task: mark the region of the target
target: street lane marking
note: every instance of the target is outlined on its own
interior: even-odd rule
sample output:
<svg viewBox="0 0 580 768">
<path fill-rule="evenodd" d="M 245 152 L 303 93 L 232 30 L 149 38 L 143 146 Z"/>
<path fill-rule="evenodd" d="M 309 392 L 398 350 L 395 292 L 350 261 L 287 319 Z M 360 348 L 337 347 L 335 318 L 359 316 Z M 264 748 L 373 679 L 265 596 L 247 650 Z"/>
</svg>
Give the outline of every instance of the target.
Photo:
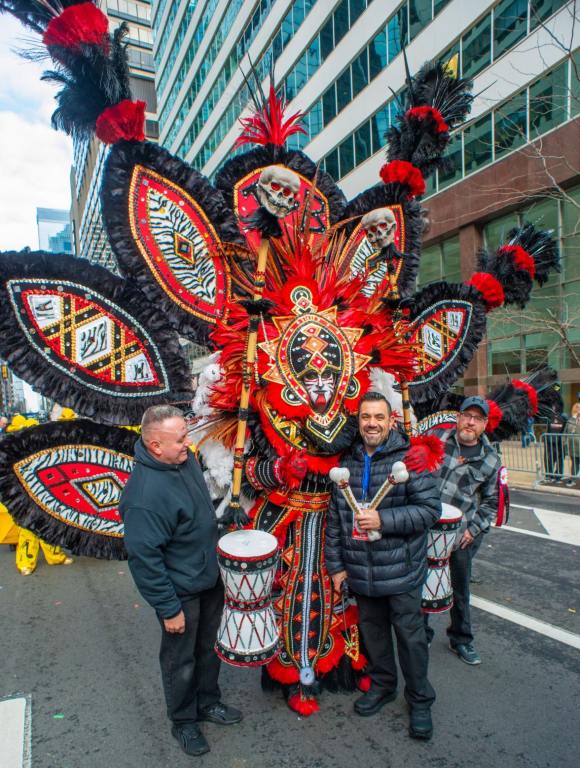
<svg viewBox="0 0 580 768">
<path fill-rule="evenodd" d="M 527 628 L 575 648 L 580 650 L 580 635 L 562 629 L 543 621 L 534 618 L 520 612 L 472 594 L 470 602 L 475 607 L 511 622 Z"/>
<path fill-rule="evenodd" d="M 0 700 L 0 767 L 5 768 L 30 768 L 31 762 L 31 735 L 30 712 L 30 699 L 26 697 L 16 697 Z"/>
<path fill-rule="evenodd" d="M 547 540 L 553 540 L 550 535 L 532 531 L 524 528 L 519 528 L 506 525 L 502 525 L 501 527 L 497 528 L 497 530 L 505 530 L 518 533 L 540 538 Z"/>
<path fill-rule="evenodd" d="M 534 513 L 536 517 L 548 533 L 552 539 L 562 542 L 576 545 L 580 545 L 580 517 L 565 513 L 548 510 L 534 508 Z"/>
<path fill-rule="evenodd" d="M 573 545 L 580 546 L 580 517 L 571 513 L 566 513 L 540 508 L 522 505 L 512 504 L 513 508 L 524 509 L 532 512 L 538 521 L 547 532 L 546 534 L 528 530 L 524 528 L 518 528 L 510 526 L 501 526 L 507 530 L 521 532 L 541 538 L 547 538 L 551 540 Z"/>
</svg>

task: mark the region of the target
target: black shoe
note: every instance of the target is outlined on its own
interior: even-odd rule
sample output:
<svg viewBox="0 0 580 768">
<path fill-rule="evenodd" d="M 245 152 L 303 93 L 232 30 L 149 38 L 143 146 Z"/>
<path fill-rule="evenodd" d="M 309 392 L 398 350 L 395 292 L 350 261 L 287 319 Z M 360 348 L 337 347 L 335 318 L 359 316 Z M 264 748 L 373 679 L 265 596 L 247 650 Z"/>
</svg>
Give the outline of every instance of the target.
<svg viewBox="0 0 580 768">
<path fill-rule="evenodd" d="M 433 727 L 431 713 L 430 709 L 422 708 L 411 708 L 410 715 L 409 734 L 411 738 L 425 740 L 431 739 L 433 732 Z"/>
<path fill-rule="evenodd" d="M 187 723 L 182 725 L 174 725 L 171 732 L 174 737 L 179 743 L 184 752 L 191 756 L 200 756 L 210 751 L 209 745 L 196 723 Z"/>
<path fill-rule="evenodd" d="M 457 655 L 464 662 L 469 665 L 477 665 L 481 664 L 481 658 L 471 643 L 464 644 L 450 645 L 450 650 Z"/>
<path fill-rule="evenodd" d="M 217 703 L 201 710 L 198 715 L 198 721 L 207 721 L 221 725 L 229 725 L 239 723 L 243 718 L 242 712 L 221 702 Z"/>
<path fill-rule="evenodd" d="M 397 695 L 397 691 L 387 692 L 370 690 L 360 697 L 354 703 L 354 711 L 361 716 L 371 716 L 375 714 L 386 704 L 396 699 Z"/>
</svg>

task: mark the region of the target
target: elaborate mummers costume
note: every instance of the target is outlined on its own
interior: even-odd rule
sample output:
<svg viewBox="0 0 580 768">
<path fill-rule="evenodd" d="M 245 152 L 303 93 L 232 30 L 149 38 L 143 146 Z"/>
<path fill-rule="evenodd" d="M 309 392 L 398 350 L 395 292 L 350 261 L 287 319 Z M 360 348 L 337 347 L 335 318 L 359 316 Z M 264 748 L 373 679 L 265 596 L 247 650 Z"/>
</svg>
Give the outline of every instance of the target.
<svg viewBox="0 0 580 768">
<path fill-rule="evenodd" d="M 354 611 L 343 612 L 332 593 L 323 558 L 324 523 L 329 493 L 327 474 L 356 434 L 353 418 L 361 394 L 390 376 L 400 386 L 406 426 L 410 428 L 410 402 L 421 418 L 438 410 L 438 401 L 467 366 L 485 332 L 487 311 L 502 304 L 526 302 L 534 279 L 541 283 L 556 260 L 553 242 L 530 226 L 510 233 L 508 245 L 482 260 L 480 271 L 465 285 L 437 283 L 413 295 L 423 228 L 420 202 L 426 176 L 442 163 L 450 131 L 464 119 L 471 105 L 470 85 L 433 62 L 408 79 L 407 100 L 396 125 L 389 131 L 388 161 L 381 170 L 379 183 L 347 203 L 332 179 L 301 152 L 285 149 L 286 138 L 299 129 L 296 115 L 287 118 L 272 84 L 267 97 L 257 89 L 255 114 L 244 119 L 240 145 L 254 142 L 260 146 L 228 160 L 216 175 L 215 185 L 176 157 L 143 139 L 144 103 L 131 101 L 121 27 L 110 37 L 106 18 L 93 4 L 0 1 L 0 6 L 40 33 L 56 71 L 47 77 L 60 85 L 53 123 L 80 139 L 94 135 L 110 145 L 101 193 L 104 221 L 123 279 L 81 260 L 42 254 L 1 255 L 0 353 L 23 379 L 82 415 L 114 423 L 133 423 L 151 403 L 191 400 L 189 376 L 177 334 L 216 349 L 222 376 L 209 392 L 200 451 L 208 464 L 233 452 L 233 483 L 227 520 L 246 525 L 241 485 L 254 500 L 247 508 L 252 526 L 275 533 L 283 549 L 276 598 L 283 641 L 282 652 L 267 668 L 273 679 L 295 686 L 288 703 L 306 715 L 317 707 L 313 695 L 320 677 L 332 686 L 347 682 L 346 656 L 356 668 L 365 665 L 357 643 Z M 116 508 L 119 489 L 131 468 L 132 435 L 113 427 L 80 421 L 56 430 L 40 428 L 38 443 L 2 443 L 3 472 L 0 489 L 12 495 L 11 509 L 47 535 L 85 553 L 122 557 L 122 529 Z M 415 445 L 409 466 L 428 467 L 438 447 L 429 438 Z"/>
</svg>

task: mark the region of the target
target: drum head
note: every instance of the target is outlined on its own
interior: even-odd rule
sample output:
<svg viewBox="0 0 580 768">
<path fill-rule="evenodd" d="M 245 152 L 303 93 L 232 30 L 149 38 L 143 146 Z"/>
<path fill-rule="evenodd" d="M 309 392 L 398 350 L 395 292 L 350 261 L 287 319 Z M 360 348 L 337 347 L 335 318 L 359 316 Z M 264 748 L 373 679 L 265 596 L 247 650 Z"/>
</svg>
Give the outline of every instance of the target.
<svg viewBox="0 0 580 768">
<path fill-rule="evenodd" d="M 220 538 L 218 542 L 218 549 L 225 555 L 243 560 L 248 558 L 265 557 L 275 552 L 279 546 L 276 537 L 266 532 L 257 530 L 239 530 L 227 534 Z"/>
<path fill-rule="evenodd" d="M 442 502 L 442 513 L 439 519 L 438 523 L 445 522 L 451 522 L 460 521 L 462 518 L 462 511 L 457 507 L 448 503 Z"/>
</svg>

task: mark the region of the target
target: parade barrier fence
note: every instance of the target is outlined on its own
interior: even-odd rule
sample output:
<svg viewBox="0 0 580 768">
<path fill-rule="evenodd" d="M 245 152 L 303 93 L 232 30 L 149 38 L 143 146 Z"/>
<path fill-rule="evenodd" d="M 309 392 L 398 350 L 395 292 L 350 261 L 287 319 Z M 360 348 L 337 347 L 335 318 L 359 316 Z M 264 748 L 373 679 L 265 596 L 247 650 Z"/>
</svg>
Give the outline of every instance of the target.
<svg viewBox="0 0 580 768">
<path fill-rule="evenodd" d="M 569 486 L 580 489 L 580 435 L 575 435 L 545 432 L 541 434 L 538 441 L 530 443 L 524 447 L 520 441 L 504 441 L 495 445 L 502 458 L 503 463 L 508 469 L 510 484 L 515 485 L 521 484 L 532 487 L 545 483 L 564 483 Z"/>
</svg>

